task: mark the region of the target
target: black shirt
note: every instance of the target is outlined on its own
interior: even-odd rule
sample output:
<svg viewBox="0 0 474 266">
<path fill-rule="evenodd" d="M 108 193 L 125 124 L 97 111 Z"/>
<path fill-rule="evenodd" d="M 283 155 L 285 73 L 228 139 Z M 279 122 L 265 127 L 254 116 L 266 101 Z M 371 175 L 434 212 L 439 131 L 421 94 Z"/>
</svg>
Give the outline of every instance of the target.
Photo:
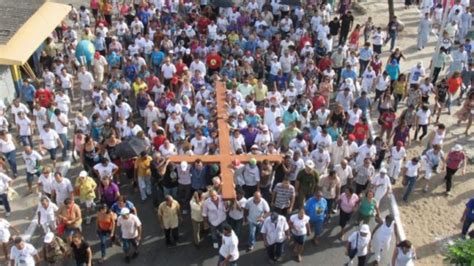
<svg viewBox="0 0 474 266">
<path fill-rule="evenodd" d="M 82 263 L 88 263 L 89 259 L 87 252 L 87 251 L 89 248 L 90 247 L 88 243 L 84 241 L 83 240 L 79 246 L 76 246 L 73 242 L 70 244 L 77 264 Z"/>
<path fill-rule="evenodd" d="M 340 19 L 341 23 L 341 31 L 349 31 L 350 27 L 354 20 L 354 17 L 351 15 L 343 14 Z"/>
<path fill-rule="evenodd" d="M 339 20 L 335 21 L 337 20 L 333 20 L 329 22 L 328 26 L 330 30 L 330 34 L 334 36 L 337 35 L 338 35 L 340 27 L 341 27 L 340 22 Z"/>
</svg>

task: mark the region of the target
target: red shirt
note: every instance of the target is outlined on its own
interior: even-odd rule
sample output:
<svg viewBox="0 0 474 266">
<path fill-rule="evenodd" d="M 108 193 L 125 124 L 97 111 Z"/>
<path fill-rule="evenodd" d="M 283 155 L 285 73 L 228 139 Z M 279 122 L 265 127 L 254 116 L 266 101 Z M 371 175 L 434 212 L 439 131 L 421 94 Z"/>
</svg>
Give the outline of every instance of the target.
<svg viewBox="0 0 474 266">
<path fill-rule="evenodd" d="M 176 71 L 176 75 L 179 76 L 181 76 L 184 72 L 184 68 L 188 66 L 184 63 L 178 63 L 176 64 L 175 65 Z"/>
<path fill-rule="evenodd" d="M 155 149 L 156 150 L 158 151 L 159 149 L 166 139 L 167 138 L 163 135 L 157 135 L 153 140 L 153 145 Z"/>
<path fill-rule="evenodd" d="M 158 77 L 150 75 L 146 78 L 146 82 L 148 87 L 148 91 L 146 92 L 150 92 L 153 88 L 153 87 L 159 83 L 159 81 Z"/>
<path fill-rule="evenodd" d="M 43 107 L 48 108 L 51 106 L 53 100 L 53 96 L 51 92 L 49 90 L 42 88 L 35 91 L 35 98 L 38 103 Z"/>
<path fill-rule="evenodd" d="M 197 22 L 198 29 L 199 33 L 204 34 L 208 33 L 207 32 L 207 26 L 212 22 L 206 17 L 200 17 Z"/>
<path fill-rule="evenodd" d="M 320 71 L 323 71 L 330 67 L 331 67 L 332 62 L 330 58 L 329 57 L 325 57 L 321 59 L 318 64 L 318 69 L 319 67 Z"/>
<path fill-rule="evenodd" d="M 369 129 L 368 124 L 363 124 L 359 122 L 355 124 L 353 134 L 355 136 L 356 140 L 364 140 L 367 138 L 369 131 Z"/>
<path fill-rule="evenodd" d="M 315 96 L 313 99 L 312 103 L 314 108 L 313 111 L 315 111 L 321 108 L 321 106 L 325 105 L 326 104 L 326 100 L 324 96 L 320 95 L 321 96 Z"/>
<path fill-rule="evenodd" d="M 304 48 L 306 42 L 307 42 L 311 43 L 312 46 L 312 42 L 312 41 L 310 37 L 308 36 L 304 36 L 302 37 L 301 38 L 299 44 L 299 49 L 300 51 L 303 47 Z"/>
<path fill-rule="evenodd" d="M 215 54 L 209 54 L 207 57 L 206 61 L 206 65 L 207 65 L 209 69 L 215 70 L 220 68 L 222 64 L 222 60 L 220 56 L 221 55 Z"/>
<path fill-rule="evenodd" d="M 451 169 L 456 169 L 460 168 L 461 164 L 465 158 L 464 153 L 460 151 L 452 151 L 450 152 L 449 152 L 447 157 L 446 166 Z"/>
<path fill-rule="evenodd" d="M 460 87 L 461 87 L 462 83 L 462 79 L 460 77 L 456 78 L 452 78 L 452 77 L 447 80 L 448 86 L 448 90 L 450 94 L 455 94 Z"/>
<path fill-rule="evenodd" d="M 394 122 L 396 118 L 396 113 L 384 112 L 381 117 L 384 122 L 381 126 L 385 129 L 392 129 L 393 125 Z"/>
</svg>

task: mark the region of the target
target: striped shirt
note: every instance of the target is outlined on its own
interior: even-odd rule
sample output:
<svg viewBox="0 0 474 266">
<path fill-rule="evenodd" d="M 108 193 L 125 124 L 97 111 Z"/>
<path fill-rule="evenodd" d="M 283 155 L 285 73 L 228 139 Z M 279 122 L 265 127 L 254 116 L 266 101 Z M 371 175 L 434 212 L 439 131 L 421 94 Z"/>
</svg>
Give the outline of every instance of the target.
<svg viewBox="0 0 474 266">
<path fill-rule="evenodd" d="M 276 192 L 275 200 L 274 204 L 276 208 L 282 209 L 286 208 L 290 206 L 291 199 L 295 196 L 295 188 L 290 183 L 289 187 L 285 187 L 282 183 L 278 183 L 273 190 L 275 194 Z"/>
</svg>

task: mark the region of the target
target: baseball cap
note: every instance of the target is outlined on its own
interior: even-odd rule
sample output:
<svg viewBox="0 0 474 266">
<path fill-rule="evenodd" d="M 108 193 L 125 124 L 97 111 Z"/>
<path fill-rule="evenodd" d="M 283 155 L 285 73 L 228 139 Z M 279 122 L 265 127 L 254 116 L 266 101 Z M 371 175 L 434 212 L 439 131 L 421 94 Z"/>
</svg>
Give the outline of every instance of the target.
<svg viewBox="0 0 474 266">
<path fill-rule="evenodd" d="M 82 170 L 79 174 L 79 177 L 85 177 L 89 174 L 87 172 L 83 170 L 83 172 Z"/>
<path fill-rule="evenodd" d="M 128 208 L 122 208 L 120 212 L 120 215 L 128 215 L 130 213 L 130 209 Z"/>
<path fill-rule="evenodd" d="M 48 244 L 52 242 L 54 238 L 54 233 L 50 232 L 49 232 L 45 235 L 44 239 L 44 243 Z"/>
</svg>

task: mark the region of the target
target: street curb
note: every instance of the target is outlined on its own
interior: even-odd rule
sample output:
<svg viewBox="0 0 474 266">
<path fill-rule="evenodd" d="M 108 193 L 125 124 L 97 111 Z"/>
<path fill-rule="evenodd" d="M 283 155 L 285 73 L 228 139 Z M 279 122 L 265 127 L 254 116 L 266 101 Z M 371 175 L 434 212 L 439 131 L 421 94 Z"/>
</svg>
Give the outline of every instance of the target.
<svg viewBox="0 0 474 266">
<path fill-rule="evenodd" d="M 397 225 L 397 232 L 399 240 L 402 241 L 406 239 L 406 236 L 402 221 L 400 217 L 399 209 L 395 195 L 392 193 L 393 194 L 389 197 L 390 201 L 391 212 Z M 375 129 L 374 129 L 371 118 L 370 111 L 367 111 L 367 119 L 370 132 L 372 140 L 373 139 L 374 139 L 376 135 Z M 384 167 L 385 163 L 386 162 L 382 162 L 382 167 Z"/>
</svg>

